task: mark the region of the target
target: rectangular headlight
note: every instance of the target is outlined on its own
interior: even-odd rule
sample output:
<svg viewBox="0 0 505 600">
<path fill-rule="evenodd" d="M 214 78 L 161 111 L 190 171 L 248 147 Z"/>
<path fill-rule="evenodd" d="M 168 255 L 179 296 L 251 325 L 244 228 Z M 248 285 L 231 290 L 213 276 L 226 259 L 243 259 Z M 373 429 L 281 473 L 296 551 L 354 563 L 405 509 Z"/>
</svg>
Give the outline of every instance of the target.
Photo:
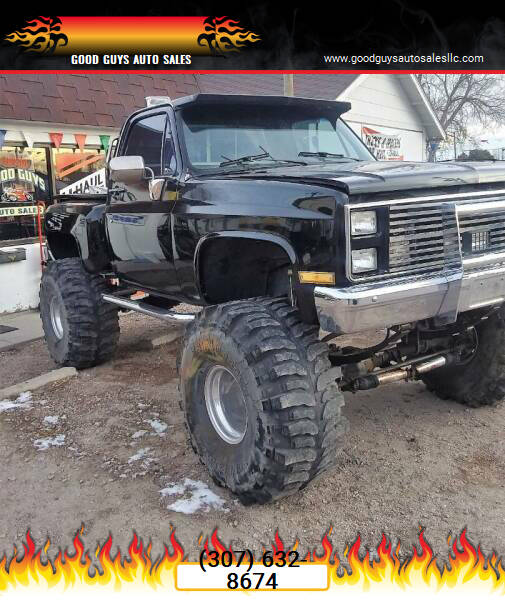
<svg viewBox="0 0 505 600">
<path fill-rule="evenodd" d="M 351 259 L 352 273 L 360 273 L 369 271 L 373 271 L 377 269 L 377 252 L 376 248 L 371 248 L 367 249 L 352 250 Z"/>
<path fill-rule="evenodd" d="M 373 234 L 377 232 L 377 215 L 376 211 L 360 211 L 356 210 L 351 212 L 351 233 L 353 236 Z"/>
</svg>

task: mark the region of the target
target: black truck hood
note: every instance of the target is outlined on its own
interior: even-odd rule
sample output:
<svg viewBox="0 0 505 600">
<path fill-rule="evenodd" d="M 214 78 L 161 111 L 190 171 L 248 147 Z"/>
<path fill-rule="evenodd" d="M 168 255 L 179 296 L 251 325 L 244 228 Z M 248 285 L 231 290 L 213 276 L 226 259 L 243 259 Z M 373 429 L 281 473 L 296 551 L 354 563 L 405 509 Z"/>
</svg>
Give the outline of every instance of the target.
<svg viewBox="0 0 505 600">
<path fill-rule="evenodd" d="M 350 195 L 358 195 L 372 193 L 466 185 L 505 182 L 505 162 L 440 162 L 436 163 L 396 161 L 369 161 L 365 162 L 348 162 L 278 167 L 244 173 L 232 173 L 225 177 L 284 180 L 324 183 L 340 188 Z"/>
</svg>

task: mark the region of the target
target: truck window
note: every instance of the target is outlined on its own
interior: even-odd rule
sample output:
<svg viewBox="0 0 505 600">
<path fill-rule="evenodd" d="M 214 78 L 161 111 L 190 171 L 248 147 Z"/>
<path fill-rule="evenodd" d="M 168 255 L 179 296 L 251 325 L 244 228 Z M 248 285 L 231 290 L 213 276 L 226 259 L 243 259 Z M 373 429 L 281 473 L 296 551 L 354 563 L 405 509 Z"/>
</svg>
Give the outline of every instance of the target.
<svg viewBox="0 0 505 600">
<path fill-rule="evenodd" d="M 306 150 L 314 152 L 323 152 L 336 153 L 357 158 L 359 157 L 359 149 L 354 147 L 360 143 L 349 135 L 345 136 L 346 132 L 342 122 L 340 120 L 334 125 L 326 118 L 313 119 L 297 122 L 293 126 L 297 133 L 297 138 L 298 146 L 303 146 Z"/>
<path fill-rule="evenodd" d="M 166 119 L 166 114 L 156 114 L 136 121 L 131 128 L 128 137 L 124 155 L 138 156 L 142 156 L 144 160 L 145 166 L 153 170 L 155 176 L 159 176 L 161 173 L 162 150 Z"/>
<path fill-rule="evenodd" d="M 205 111 L 198 107 L 190 107 L 183 109 L 182 113 L 184 142 L 192 168 L 198 172 L 220 169 L 220 163 L 227 159 L 234 159 L 249 155 L 256 155 L 264 150 L 277 159 L 300 160 L 299 152 L 327 152 L 358 160 L 373 160 L 373 156 L 347 125 L 331 111 L 321 109 L 316 103 L 313 107 L 288 110 L 284 107 L 248 106 L 246 111 L 239 105 L 225 105 L 214 111 Z M 309 163 L 321 163 L 321 157 L 304 156 L 303 160 Z"/>
</svg>

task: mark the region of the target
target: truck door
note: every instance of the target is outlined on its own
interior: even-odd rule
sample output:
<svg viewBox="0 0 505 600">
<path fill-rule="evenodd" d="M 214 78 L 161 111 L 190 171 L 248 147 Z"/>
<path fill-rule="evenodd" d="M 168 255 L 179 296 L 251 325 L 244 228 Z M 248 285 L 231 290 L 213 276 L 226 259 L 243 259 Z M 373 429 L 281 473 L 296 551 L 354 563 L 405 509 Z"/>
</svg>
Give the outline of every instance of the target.
<svg viewBox="0 0 505 600">
<path fill-rule="evenodd" d="M 163 192 L 160 200 L 152 201 L 149 191 L 149 177 L 139 183 L 119 186 L 123 191 L 111 195 L 110 203 L 106 209 L 107 229 L 111 248 L 113 252 L 113 266 L 120 279 L 137 285 L 142 289 L 153 289 L 170 297 L 178 288 L 177 276 L 174 265 L 171 226 L 171 211 L 177 195 L 177 164 L 169 116 L 167 108 L 158 107 L 133 117 L 126 128 L 118 149 L 117 155 L 142 156 L 146 167 L 152 170 L 155 178 L 164 180 Z"/>
</svg>

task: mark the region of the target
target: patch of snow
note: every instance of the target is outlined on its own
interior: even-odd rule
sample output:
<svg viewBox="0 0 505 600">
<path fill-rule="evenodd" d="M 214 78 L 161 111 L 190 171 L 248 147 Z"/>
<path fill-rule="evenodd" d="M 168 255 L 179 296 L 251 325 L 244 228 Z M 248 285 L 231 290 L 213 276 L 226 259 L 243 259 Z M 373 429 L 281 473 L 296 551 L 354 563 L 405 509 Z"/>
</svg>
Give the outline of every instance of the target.
<svg viewBox="0 0 505 600">
<path fill-rule="evenodd" d="M 175 494 L 179 495 L 184 493 L 187 487 L 183 484 L 172 484 L 168 486 L 159 491 L 164 496 L 171 495 L 175 495 Z"/>
<path fill-rule="evenodd" d="M 143 436 L 147 433 L 147 430 L 139 430 L 134 433 L 133 433 L 131 437 L 134 439 L 137 439 Z"/>
<path fill-rule="evenodd" d="M 64 446 L 65 436 L 64 434 L 58 434 L 57 436 L 44 438 L 34 440 L 34 446 L 39 450 L 46 450 L 53 446 Z"/>
<path fill-rule="evenodd" d="M 150 424 L 154 431 L 158 434 L 162 434 L 168 427 L 168 425 L 164 422 L 157 419 L 151 419 L 145 421 Z"/>
<path fill-rule="evenodd" d="M 52 426 L 57 424 L 59 420 L 60 417 L 58 416 L 47 416 L 43 418 L 44 423 L 45 423 Z"/>
<path fill-rule="evenodd" d="M 141 449 L 134 455 L 129 458 L 128 463 L 130 464 L 139 460 L 144 459 L 149 461 L 153 459 L 148 458 L 148 455 L 150 451 L 150 447 L 146 447 Z"/>
<path fill-rule="evenodd" d="M 185 494 L 190 496 L 179 499 L 167 506 L 168 509 L 186 514 L 192 514 L 200 510 L 204 512 L 208 512 L 212 509 L 220 510 L 226 512 L 230 511 L 225 506 L 225 501 L 216 494 L 203 482 L 186 478 L 182 484 L 171 484 L 161 490 L 160 493 L 163 497 L 174 495 L 181 495 Z"/>
<path fill-rule="evenodd" d="M 26 391 L 28 392 L 22 392 L 19 397 L 18 395 L 17 401 L 21 403 L 31 402 L 32 398 L 32 395 L 30 391 Z"/>
<path fill-rule="evenodd" d="M 32 396 L 30 391 L 21 393 L 15 400 L 10 400 L 6 399 L 0 402 L 0 413 L 19 408 L 31 408 L 32 404 Z"/>
</svg>

